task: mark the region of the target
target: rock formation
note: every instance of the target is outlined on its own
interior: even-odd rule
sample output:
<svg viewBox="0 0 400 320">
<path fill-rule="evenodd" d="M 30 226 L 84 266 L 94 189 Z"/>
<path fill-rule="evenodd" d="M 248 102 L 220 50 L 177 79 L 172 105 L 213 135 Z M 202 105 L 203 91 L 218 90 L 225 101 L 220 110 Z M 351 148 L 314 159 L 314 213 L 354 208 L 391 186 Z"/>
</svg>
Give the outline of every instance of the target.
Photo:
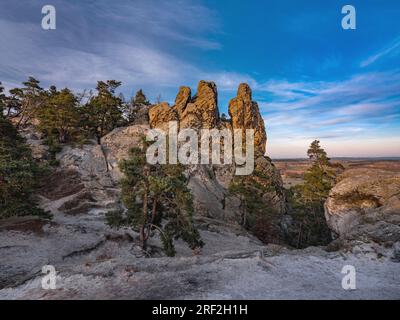
<svg viewBox="0 0 400 320">
<path fill-rule="evenodd" d="M 175 109 L 170 107 L 168 103 L 164 102 L 150 108 L 149 113 L 149 121 L 152 128 L 157 128 L 162 130 L 166 132 L 168 132 L 168 125 L 169 121 L 178 121 L 179 119 L 178 115 Z"/>
<path fill-rule="evenodd" d="M 212 82 L 200 81 L 197 90 L 197 94 L 193 97 L 191 97 L 191 90 L 187 87 L 180 87 L 180 88 L 175 101 L 175 105 L 171 107 L 165 102 L 159 104 L 153 107 L 149 110 L 150 126 L 153 128 L 160 128 L 164 130 L 169 121 L 178 121 L 180 129 L 187 128 L 199 129 L 202 128 L 207 129 L 216 128 L 219 120 L 217 93 L 216 85 Z"/>
<path fill-rule="evenodd" d="M 42 194 L 44 206 L 52 212 L 62 212 L 70 214 L 95 214 L 104 213 L 119 206 L 118 189 L 118 181 L 122 177 L 117 164 L 128 155 L 129 149 L 138 144 L 141 138 L 150 127 L 168 130 L 168 121 L 177 121 L 180 129 L 189 127 L 194 129 L 209 128 L 236 128 L 241 129 L 251 128 L 255 129 L 255 140 L 257 153 L 255 161 L 255 167 L 265 178 L 259 178 L 259 182 L 269 190 L 263 196 L 264 201 L 281 214 L 285 212 L 285 202 L 280 175 L 268 158 L 264 156 L 266 137 L 264 125 L 256 103 L 251 100 L 251 90 L 245 83 L 239 86 L 237 97 L 230 102 L 230 112 L 232 120 L 225 121 L 219 118 L 219 113 L 217 103 L 217 90 L 215 84 L 211 82 L 200 81 L 196 95 L 192 97 L 189 87 L 181 87 L 176 98 L 175 104 L 172 108 L 166 103 L 161 103 L 149 108 L 149 120 L 150 126 L 145 124 L 130 126 L 116 129 L 102 138 L 100 146 L 95 142 L 81 146 L 66 146 L 57 156 L 60 165 L 53 177 L 62 188 L 57 187 L 43 190 Z M 237 226 L 241 218 L 241 203 L 238 198 L 230 194 L 228 190 L 235 171 L 235 165 L 197 165 L 188 167 L 189 186 L 193 194 L 196 219 L 212 219 Z"/>
<path fill-rule="evenodd" d="M 255 168 L 269 179 L 261 179 L 262 184 L 270 186 L 269 191 L 263 197 L 268 204 L 281 214 L 285 212 L 285 202 L 282 183 L 279 173 L 268 158 L 264 157 L 267 141 L 264 122 L 259 111 L 257 103 L 252 100 L 252 93 L 250 87 L 244 83 L 240 84 L 235 98 L 230 101 L 229 108 L 230 120 L 220 119 L 218 107 L 218 97 L 216 85 L 212 82 L 200 81 L 195 96 L 191 97 L 191 90 L 187 87 L 180 87 L 174 104 L 171 108 L 166 102 L 153 106 L 149 111 L 150 124 L 151 128 L 159 128 L 167 131 L 169 121 L 173 120 L 178 122 L 179 129 L 189 128 L 198 129 L 226 128 L 231 129 L 255 129 L 254 139 L 255 149 Z M 193 192 L 195 205 L 198 214 L 228 221 L 239 221 L 240 201 L 235 197 L 229 195 L 228 189 L 234 173 L 234 165 L 201 165 L 190 168 L 189 186 Z"/>
<path fill-rule="evenodd" d="M 267 139 L 265 129 L 264 122 L 259 111 L 258 104 L 252 100 L 252 93 L 251 89 L 247 84 L 243 83 L 239 85 L 237 93 L 237 97 L 232 99 L 229 104 L 229 116 L 230 114 L 233 129 L 255 129 L 254 137 L 255 151 L 259 154 L 264 155 L 266 151 L 266 145 Z"/>
<path fill-rule="evenodd" d="M 265 202 L 284 213 L 285 205 L 282 184 L 279 174 L 269 159 L 264 156 L 266 137 L 264 126 L 256 103 L 252 101 L 250 88 L 243 83 L 239 88 L 237 97 L 231 100 L 229 111 L 231 119 L 227 121 L 219 118 L 216 88 L 214 84 L 201 81 L 196 95 L 192 97 L 189 87 L 181 87 L 173 107 L 163 104 L 152 107 L 149 111 L 150 126 L 146 122 L 146 115 L 138 124 L 116 129 L 101 139 L 100 146 L 96 141 L 80 146 L 65 146 L 57 156 L 60 164 L 41 191 L 42 205 L 55 215 L 51 221 L 28 217 L 17 217 L 0 222 L 0 299 L 321 299 L 397 299 L 400 295 L 398 264 L 400 257 L 400 241 L 393 248 L 364 244 L 353 246 L 352 251 L 326 252 L 322 248 L 312 247 L 302 250 L 291 250 L 278 245 L 264 245 L 237 224 L 241 201 L 229 194 L 228 187 L 232 179 L 234 166 L 218 165 L 198 165 L 188 170 L 190 187 L 194 196 L 195 220 L 205 244 L 200 254 L 195 256 L 181 241 L 177 241 L 177 258 L 163 257 L 160 238 L 154 237 L 149 240 L 150 259 L 136 246 L 138 233 L 130 229 L 113 230 L 104 223 L 104 213 L 120 206 L 118 184 L 121 175 L 117 163 L 127 156 L 130 148 L 137 145 L 141 136 L 151 127 L 163 127 L 170 119 L 178 121 L 181 128 L 191 126 L 215 128 L 254 128 L 256 132 L 256 147 L 259 152 L 255 161 L 258 182 L 271 190 L 263 195 Z M 337 186 L 333 188 L 326 205 L 327 223 L 342 237 L 368 237 L 385 243 L 399 241 L 400 175 L 368 171 L 347 171 Z M 340 272 L 345 264 L 357 266 L 357 290 L 343 290 L 340 285 L 342 277 Z M 53 265 L 57 272 L 57 290 L 42 290 L 43 265 Z M 38 159 L 46 159 L 47 153 L 40 136 L 26 131 L 26 136 Z"/>
<path fill-rule="evenodd" d="M 400 173 L 395 174 L 391 171 L 372 169 L 352 169 L 344 172 L 339 181 L 331 191 L 328 199 L 325 204 L 325 215 L 329 226 L 339 237 L 344 239 L 371 240 L 380 243 L 385 243 L 392 244 L 400 240 Z"/>
</svg>

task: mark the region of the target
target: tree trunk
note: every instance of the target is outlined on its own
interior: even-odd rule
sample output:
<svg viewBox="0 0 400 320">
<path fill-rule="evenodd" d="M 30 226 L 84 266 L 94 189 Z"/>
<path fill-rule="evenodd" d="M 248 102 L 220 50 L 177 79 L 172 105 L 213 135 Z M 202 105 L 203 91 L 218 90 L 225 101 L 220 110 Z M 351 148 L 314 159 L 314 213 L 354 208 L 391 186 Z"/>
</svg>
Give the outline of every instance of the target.
<svg viewBox="0 0 400 320">
<path fill-rule="evenodd" d="M 144 175 L 146 180 L 145 183 L 145 188 L 143 198 L 143 225 L 141 226 L 140 233 L 140 238 L 142 249 L 145 250 L 147 249 L 147 240 L 149 236 L 150 231 L 149 230 L 148 206 L 148 199 L 149 187 L 147 178 L 149 174 L 148 169 L 145 165 L 144 170 Z"/>
<path fill-rule="evenodd" d="M 157 215 L 157 211 L 156 213 L 157 207 L 157 197 L 155 196 L 153 200 L 152 209 L 152 210 L 151 224 L 154 224 L 155 219 Z"/>
<path fill-rule="evenodd" d="M 143 197 L 143 220 L 144 222 L 141 227 L 140 232 L 140 238 L 142 249 L 145 250 L 147 249 L 147 242 L 148 236 L 146 233 L 146 229 L 148 222 L 148 212 L 147 214 L 148 207 L 147 200 L 148 202 L 148 198 L 147 189 Z"/>
<path fill-rule="evenodd" d="M 147 249 L 147 240 L 145 236 L 145 225 L 142 225 L 140 229 L 140 237 L 141 247 L 143 251 L 146 251 Z"/>
<path fill-rule="evenodd" d="M 61 143 L 65 143 L 66 139 L 66 131 L 64 129 L 60 129 L 59 138 L 59 142 Z"/>
</svg>

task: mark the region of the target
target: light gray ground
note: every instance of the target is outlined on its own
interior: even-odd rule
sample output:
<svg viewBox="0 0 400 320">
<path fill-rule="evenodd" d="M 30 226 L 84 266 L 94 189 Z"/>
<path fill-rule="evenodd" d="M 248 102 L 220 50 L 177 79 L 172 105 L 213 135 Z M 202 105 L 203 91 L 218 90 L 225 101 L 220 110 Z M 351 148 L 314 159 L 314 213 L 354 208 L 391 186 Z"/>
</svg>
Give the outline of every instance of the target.
<svg viewBox="0 0 400 320">
<path fill-rule="evenodd" d="M 80 216 L 68 216 L 60 214 L 50 223 L 33 231 L 14 228 L 0 228 L 0 289 L 0 299 L 400 299 L 400 263 L 392 260 L 393 250 L 365 244 L 354 247 L 352 252 L 327 252 L 321 248 L 310 248 L 303 250 L 291 250 L 278 246 L 265 246 L 250 236 L 232 232 L 228 227 L 211 225 L 206 229 L 207 221 L 203 221 L 202 237 L 206 244 L 200 254 L 195 255 L 179 241 L 177 245 L 178 256 L 174 258 L 163 257 L 158 240 L 151 240 L 153 255 L 147 259 L 135 245 L 136 234 L 129 230 L 114 231 L 105 226 L 102 217 L 94 215 Z M 41 284 L 42 278 L 41 269 L 44 264 L 54 265 L 58 273 L 56 290 L 43 290 Z M 342 289 L 341 283 L 344 276 L 341 272 L 344 265 L 353 265 L 356 269 L 356 290 L 347 291 Z"/>
</svg>

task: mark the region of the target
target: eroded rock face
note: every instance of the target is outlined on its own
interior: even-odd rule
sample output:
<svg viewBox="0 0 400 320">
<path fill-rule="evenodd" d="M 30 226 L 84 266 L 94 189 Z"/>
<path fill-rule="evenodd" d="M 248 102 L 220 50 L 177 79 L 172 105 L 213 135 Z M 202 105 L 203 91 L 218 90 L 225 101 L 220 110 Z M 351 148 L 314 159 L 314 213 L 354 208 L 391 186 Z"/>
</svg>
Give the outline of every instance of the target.
<svg viewBox="0 0 400 320">
<path fill-rule="evenodd" d="M 197 90 L 197 94 L 187 103 L 185 108 L 179 107 L 182 110 L 179 115 L 180 128 L 191 128 L 195 129 L 200 128 L 208 129 L 215 128 L 219 120 L 218 102 L 217 95 L 217 89 L 215 83 L 212 82 L 200 81 Z"/>
<path fill-rule="evenodd" d="M 152 107 L 149 112 L 151 128 L 158 128 L 168 131 L 168 121 L 178 121 L 178 129 L 191 128 L 196 130 L 203 129 L 255 129 L 254 141 L 255 147 L 255 170 L 268 178 L 259 178 L 261 185 L 270 187 L 263 197 L 268 204 L 279 213 L 285 213 L 285 200 L 280 175 L 269 159 L 265 157 L 266 143 L 267 139 L 263 120 L 256 102 L 252 101 L 252 93 L 250 87 L 244 83 L 239 85 L 236 97 L 230 101 L 229 108 L 230 119 L 221 119 L 218 110 L 218 97 L 216 85 L 212 82 L 200 81 L 195 96 L 191 97 L 191 91 L 189 87 L 180 87 L 175 101 L 175 105 L 171 107 L 165 102 Z M 201 165 L 193 166 L 188 170 L 189 176 L 189 186 L 193 192 L 196 214 L 228 221 L 240 221 L 241 202 L 237 198 L 229 194 L 228 189 L 234 175 L 235 165 Z"/>
<path fill-rule="evenodd" d="M 109 172 L 114 182 L 116 183 L 122 178 L 122 174 L 119 169 L 118 165 L 121 160 L 127 158 L 129 154 L 129 151 L 131 148 L 140 146 L 141 140 L 146 134 L 148 129 L 150 125 L 144 124 L 142 125 L 134 125 L 126 127 L 117 128 L 105 136 L 101 140 L 101 144 L 102 148 L 107 164 Z"/>
<path fill-rule="evenodd" d="M 154 106 L 149 109 L 149 121 L 151 128 L 157 128 L 162 130 L 167 133 L 168 131 L 168 125 L 169 121 L 176 121 L 179 119 L 175 109 L 171 108 L 168 103 L 164 102 Z"/>
<path fill-rule="evenodd" d="M 400 240 L 400 174 L 388 171 L 373 169 L 355 169 L 348 170 L 342 175 L 340 180 L 331 191 L 328 199 L 325 204 L 325 215 L 329 226 L 336 234 L 342 238 L 353 239 L 363 239 L 372 240 L 376 242 L 393 243 Z"/>
<path fill-rule="evenodd" d="M 60 165 L 52 179 L 63 188 L 54 187 L 42 192 L 44 207 L 53 212 L 61 212 L 73 215 L 87 214 L 94 214 L 98 215 L 120 206 L 118 182 L 122 176 L 117 164 L 123 159 L 127 158 L 132 147 L 138 146 L 149 128 L 157 128 L 168 130 L 168 121 L 177 121 L 180 129 L 187 128 L 200 129 L 204 128 L 231 129 L 233 124 L 238 128 L 254 128 L 256 132 L 256 148 L 260 151 L 257 155 L 255 161 L 255 169 L 267 178 L 259 178 L 262 185 L 269 187 L 267 192 L 263 195 L 263 199 L 279 213 L 284 213 L 285 207 L 285 201 L 282 190 L 282 182 L 278 172 L 268 158 L 260 154 L 265 148 L 266 135 L 264 125 L 256 103 L 251 100 L 251 91 L 249 87 L 243 84 L 239 86 L 238 95 L 231 103 L 233 120 L 224 120 L 219 118 L 217 91 L 215 84 L 211 82 L 200 81 L 196 95 L 193 98 L 189 87 L 181 87 L 175 101 L 175 105 L 171 108 L 166 102 L 151 107 L 149 111 L 149 124 L 133 125 L 127 127 L 117 128 L 102 138 L 100 145 L 95 142 L 81 146 L 67 146 L 57 155 Z M 241 202 L 237 197 L 230 194 L 228 190 L 235 173 L 235 164 L 230 165 L 196 165 L 188 167 L 187 172 L 190 188 L 194 197 L 195 217 L 200 218 L 208 218 L 234 224 L 240 223 L 242 214 Z"/>
<path fill-rule="evenodd" d="M 164 130 L 168 130 L 168 121 L 178 121 L 181 129 L 186 128 L 199 129 L 203 128 L 205 129 L 216 128 L 219 120 L 217 93 L 216 85 L 212 82 L 200 81 L 197 90 L 197 94 L 193 97 L 191 97 L 191 91 L 189 87 L 180 87 L 175 101 L 175 105 L 170 107 L 166 101 L 154 106 L 149 110 L 150 126 L 153 128 L 159 128 Z"/>
<path fill-rule="evenodd" d="M 91 215 L 103 214 L 109 210 L 115 209 L 118 204 L 118 191 L 117 186 L 109 171 L 102 147 L 93 141 L 92 143 L 79 147 L 66 146 L 56 157 L 59 162 L 59 166 L 55 172 L 48 178 L 48 185 L 41 191 L 42 201 L 42 206 L 54 214 L 63 213 L 74 215 L 84 214 Z"/>
<path fill-rule="evenodd" d="M 44 160 L 49 158 L 50 154 L 48 150 L 50 148 L 44 144 L 44 140 L 40 133 L 36 130 L 34 126 L 29 126 L 25 128 L 23 128 L 20 132 L 21 136 L 25 138 L 27 143 L 31 149 L 33 158 L 39 160 Z"/>
<path fill-rule="evenodd" d="M 178 114 L 182 114 L 185 110 L 187 105 L 191 100 L 191 90 L 189 87 L 181 86 L 175 100 L 175 109 Z"/>
<path fill-rule="evenodd" d="M 266 135 L 264 122 L 259 111 L 258 104 L 252 100 L 252 92 L 250 87 L 247 84 L 244 83 L 240 84 L 237 92 L 237 96 L 230 101 L 229 106 L 229 116 L 230 114 L 233 129 L 255 129 L 254 137 L 255 151 L 264 156 L 266 149 L 266 143 L 267 139 Z"/>
<path fill-rule="evenodd" d="M 123 177 L 118 166 L 119 161 L 127 157 L 131 148 L 140 145 L 141 137 L 145 135 L 149 127 L 148 125 L 133 125 L 128 127 L 117 128 L 101 139 L 100 145 L 95 142 L 81 146 L 65 146 L 57 156 L 59 162 L 59 166 L 49 179 L 49 181 L 42 189 L 40 193 L 42 200 L 42 206 L 53 213 L 65 213 L 71 215 L 87 214 L 90 215 L 101 215 L 110 210 L 116 209 L 120 207 L 118 181 Z"/>
</svg>

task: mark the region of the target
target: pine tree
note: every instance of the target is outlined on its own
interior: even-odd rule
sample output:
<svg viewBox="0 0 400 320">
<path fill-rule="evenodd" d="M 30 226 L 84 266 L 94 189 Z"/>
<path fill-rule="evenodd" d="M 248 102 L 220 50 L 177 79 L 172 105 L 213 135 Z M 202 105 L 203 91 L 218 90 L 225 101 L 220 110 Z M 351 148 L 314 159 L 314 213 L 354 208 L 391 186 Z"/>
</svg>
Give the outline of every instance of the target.
<svg viewBox="0 0 400 320">
<path fill-rule="evenodd" d="M 125 176 L 121 181 L 121 198 L 127 210 L 125 214 L 118 212 L 110 212 L 107 216 L 109 224 L 116 226 L 128 225 L 139 229 L 140 241 L 143 250 L 147 250 L 147 241 L 154 231 L 159 231 L 163 244 L 165 253 L 169 256 L 175 256 L 173 240 L 181 237 L 192 250 L 203 245 L 199 234 L 192 221 L 193 205 L 192 195 L 187 187 L 187 182 L 183 168 L 179 165 L 149 165 L 146 160 L 146 142 L 143 140 L 142 147 L 131 148 L 129 159 L 121 161 L 120 168 Z M 161 223 L 165 219 L 165 223 Z"/>
<path fill-rule="evenodd" d="M 0 218 L 5 218 L 13 216 L 36 215 L 48 217 L 48 214 L 38 207 L 37 200 L 35 196 L 35 192 L 39 186 L 38 182 L 46 171 L 33 160 L 31 153 L 31 149 L 26 145 L 24 140 L 19 134 L 11 122 L 2 115 L 0 117 Z"/>
<path fill-rule="evenodd" d="M 325 151 L 320 145 L 320 141 L 316 140 L 311 143 L 307 153 L 312 165 L 304 174 L 304 183 L 291 188 L 288 192 L 288 197 L 291 210 L 291 215 L 294 220 L 294 234 L 290 236 L 290 242 L 295 246 L 300 248 L 310 245 L 323 245 L 328 243 L 331 239 L 330 231 L 327 226 L 324 214 L 324 203 L 328 196 L 331 189 L 335 182 L 338 171 L 338 167 L 331 163 Z"/>
<path fill-rule="evenodd" d="M 73 135 L 77 132 L 80 118 L 79 111 L 77 107 L 77 99 L 71 91 L 66 88 L 60 91 L 57 91 L 56 87 L 52 86 L 49 91 L 46 105 L 38 111 L 39 129 L 44 132 L 49 139 L 56 139 L 58 143 L 65 143 L 73 138 Z"/>
<path fill-rule="evenodd" d="M 270 177 L 262 170 L 256 168 L 252 174 L 248 176 L 235 176 L 229 187 L 229 192 L 235 195 L 241 200 L 241 219 L 240 224 L 256 236 L 265 243 L 280 243 L 280 231 L 278 227 L 279 223 L 279 214 L 271 205 L 268 199 L 263 196 L 271 191 Z"/>
<path fill-rule="evenodd" d="M 6 106 L 6 99 L 7 99 L 5 94 L 4 93 L 4 86 L 3 88 L 2 83 L 0 80 L 0 117 L 4 117 L 4 114 Z"/>
<path fill-rule="evenodd" d="M 333 166 L 324 149 L 320 147 L 320 142 L 316 140 L 311 143 L 307 153 L 308 156 L 313 165 L 305 172 L 304 179 L 305 183 L 299 187 L 304 201 L 306 202 L 321 201 L 325 201 L 335 181 L 335 176 L 336 174 Z"/>
<path fill-rule="evenodd" d="M 133 100 L 134 104 L 138 106 L 139 105 L 150 105 L 150 104 L 142 90 L 143 89 L 139 89 L 136 93 L 135 98 Z"/>
<path fill-rule="evenodd" d="M 125 105 L 125 115 L 129 123 L 130 123 L 134 122 L 137 118 L 138 115 L 142 108 L 149 106 L 150 104 L 142 90 L 143 89 L 139 89 L 136 93 L 135 97 L 132 98 L 130 102 Z"/>
<path fill-rule="evenodd" d="M 121 84 L 121 82 L 113 80 L 107 80 L 106 82 L 100 81 L 98 82 L 97 87 L 98 94 L 90 99 L 90 101 L 86 104 L 82 110 L 82 114 L 85 118 L 83 122 L 84 126 L 97 138 L 99 144 L 102 137 L 123 123 L 122 110 L 122 102 L 121 98 L 115 95 L 115 91 Z"/>
<path fill-rule="evenodd" d="M 27 126 L 25 125 L 29 124 L 36 118 L 38 110 L 46 104 L 46 94 L 43 88 L 39 86 L 40 82 L 36 79 L 32 77 L 29 77 L 27 82 L 23 82 L 24 88 L 17 88 L 10 90 L 13 98 L 14 117 L 18 119 L 16 123 L 17 128 Z"/>
</svg>

